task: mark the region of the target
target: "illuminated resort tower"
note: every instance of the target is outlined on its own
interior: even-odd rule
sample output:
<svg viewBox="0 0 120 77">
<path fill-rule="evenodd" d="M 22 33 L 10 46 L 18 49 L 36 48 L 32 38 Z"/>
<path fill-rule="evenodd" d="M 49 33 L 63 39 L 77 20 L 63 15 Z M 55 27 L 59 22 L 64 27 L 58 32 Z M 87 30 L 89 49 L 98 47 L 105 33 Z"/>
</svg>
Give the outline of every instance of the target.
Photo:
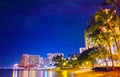
<svg viewBox="0 0 120 77">
<path fill-rule="evenodd" d="M 42 62 L 43 64 L 43 60 L 41 56 L 40 58 L 40 55 L 34 55 L 24 54 L 21 56 L 20 65 L 21 67 L 25 67 L 32 68 L 39 67 Z"/>
</svg>

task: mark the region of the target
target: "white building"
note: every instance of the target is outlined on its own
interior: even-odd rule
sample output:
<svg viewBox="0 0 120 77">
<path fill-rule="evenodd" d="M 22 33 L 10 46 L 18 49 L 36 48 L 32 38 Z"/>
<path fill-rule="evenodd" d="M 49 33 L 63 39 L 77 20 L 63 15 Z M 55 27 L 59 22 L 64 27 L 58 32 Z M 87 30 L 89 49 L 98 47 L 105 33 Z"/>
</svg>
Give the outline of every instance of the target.
<svg viewBox="0 0 120 77">
<path fill-rule="evenodd" d="M 80 54 L 87 49 L 83 47 L 79 48 L 79 50 Z"/>
<path fill-rule="evenodd" d="M 62 53 L 48 53 L 47 55 L 46 64 L 49 65 L 54 65 L 55 63 L 53 60 L 53 58 L 57 56 L 61 56 L 64 57 L 64 54 Z"/>
</svg>

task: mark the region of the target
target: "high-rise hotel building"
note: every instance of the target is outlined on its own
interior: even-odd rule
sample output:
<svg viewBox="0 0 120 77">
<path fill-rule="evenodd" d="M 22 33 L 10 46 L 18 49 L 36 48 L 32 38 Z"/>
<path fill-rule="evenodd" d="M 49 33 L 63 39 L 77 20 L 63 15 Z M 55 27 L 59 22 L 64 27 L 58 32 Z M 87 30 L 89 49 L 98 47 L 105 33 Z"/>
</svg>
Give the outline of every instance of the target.
<svg viewBox="0 0 120 77">
<path fill-rule="evenodd" d="M 34 55 L 24 54 L 21 56 L 20 65 L 22 67 L 30 67 L 34 68 L 35 67 L 39 67 L 40 66 L 40 62 L 41 64 L 43 60 L 42 61 L 42 57 L 39 56 L 41 55 Z"/>
</svg>

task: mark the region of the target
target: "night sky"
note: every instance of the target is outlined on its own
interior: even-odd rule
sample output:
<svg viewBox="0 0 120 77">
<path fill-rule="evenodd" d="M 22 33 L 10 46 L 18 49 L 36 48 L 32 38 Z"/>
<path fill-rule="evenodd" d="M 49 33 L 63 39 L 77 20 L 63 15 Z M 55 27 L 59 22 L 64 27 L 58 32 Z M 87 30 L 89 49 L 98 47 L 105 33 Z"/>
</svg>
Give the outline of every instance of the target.
<svg viewBox="0 0 120 77">
<path fill-rule="evenodd" d="M 87 25 L 87 21 L 91 18 L 89 17 L 99 8 L 95 6 L 97 4 L 103 1 L 104 0 L 1 0 L 0 3 L 0 67 L 11 66 L 15 63 L 19 63 L 21 54 L 33 54 L 40 55 L 44 57 L 46 57 L 47 52 L 53 52 L 51 53 L 57 52 L 61 52 L 65 54 L 66 57 L 70 54 L 79 53 L 79 49 L 80 47 L 84 47 L 84 31 Z"/>
</svg>

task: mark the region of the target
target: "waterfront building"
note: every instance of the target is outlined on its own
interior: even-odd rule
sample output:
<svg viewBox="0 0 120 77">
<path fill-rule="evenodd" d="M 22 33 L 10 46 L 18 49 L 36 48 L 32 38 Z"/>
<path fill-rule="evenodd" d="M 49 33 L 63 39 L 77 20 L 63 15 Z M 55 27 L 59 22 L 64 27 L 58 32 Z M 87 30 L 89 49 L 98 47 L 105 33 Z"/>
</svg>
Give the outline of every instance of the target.
<svg viewBox="0 0 120 77">
<path fill-rule="evenodd" d="M 45 60 L 47 65 L 50 66 L 52 66 L 56 63 L 53 61 L 53 57 L 54 58 L 58 56 L 62 56 L 63 60 L 64 58 L 64 54 L 62 53 L 48 53 L 47 55 L 47 59 Z"/>
<path fill-rule="evenodd" d="M 20 65 L 22 67 L 26 67 L 31 68 L 40 67 L 40 66 L 43 62 L 42 56 L 41 58 L 40 55 L 34 55 L 24 54 L 21 56 Z"/>
<path fill-rule="evenodd" d="M 29 65 L 29 55 L 27 54 L 23 54 L 21 57 L 20 61 L 20 65 L 21 67 L 25 67 Z"/>
</svg>

